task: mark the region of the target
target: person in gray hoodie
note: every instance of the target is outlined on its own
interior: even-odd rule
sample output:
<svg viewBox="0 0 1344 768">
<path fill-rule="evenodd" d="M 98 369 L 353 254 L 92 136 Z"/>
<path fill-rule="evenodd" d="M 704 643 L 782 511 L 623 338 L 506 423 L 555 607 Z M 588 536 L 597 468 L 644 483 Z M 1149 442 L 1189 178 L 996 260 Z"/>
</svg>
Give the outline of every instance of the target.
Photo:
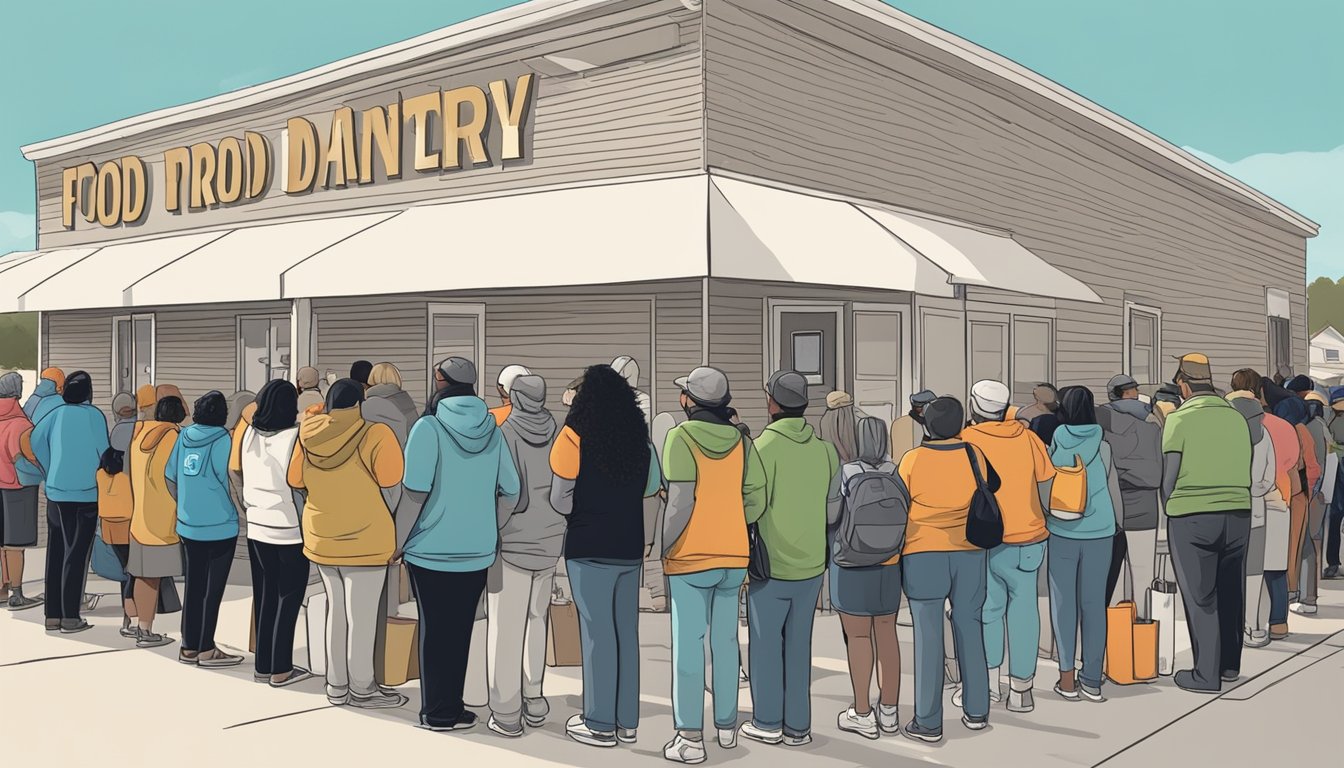
<svg viewBox="0 0 1344 768">
<path fill-rule="evenodd" d="M 516 498 L 499 498 L 500 554 L 487 575 L 487 613 L 489 704 L 492 713 L 487 727 L 505 736 L 521 736 L 524 726 L 541 727 L 550 711 L 543 693 L 548 617 L 557 564 L 564 544 L 566 521 L 548 502 L 553 475 L 548 457 L 559 428 L 546 406 L 546 383 L 540 376 L 526 375 L 515 378 L 510 387 L 511 411 L 500 429 L 520 480 L 520 492 Z"/>
<path fill-rule="evenodd" d="M 1263 647 L 1271 643 L 1268 631 L 1269 609 L 1268 593 L 1264 578 L 1265 564 L 1267 515 L 1286 515 L 1287 509 L 1276 487 L 1276 461 L 1273 443 L 1264 429 L 1265 410 L 1253 392 L 1237 389 L 1234 383 L 1234 391 L 1228 395 L 1228 400 L 1247 421 L 1252 444 L 1251 486 L 1251 530 L 1245 562 L 1246 590 L 1243 645 L 1254 648 Z"/>
<path fill-rule="evenodd" d="M 1151 413 L 1149 406 L 1138 399 L 1138 381 L 1124 374 L 1112 378 L 1108 384 L 1109 403 L 1097 408 L 1097 421 L 1102 426 L 1105 440 L 1110 448 L 1121 491 L 1122 510 L 1117 510 L 1117 519 L 1123 530 L 1117 531 L 1111 566 L 1108 575 L 1107 602 L 1113 603 L 1123 567 L 1123 598 L 1135 601 L 1140 618 L 1148 618 L 1142 591 L 1153 581 L 1159 510 L 1158 497 L 1163 475 L 1162 429 L 1148 420 Z"/>
</svg>

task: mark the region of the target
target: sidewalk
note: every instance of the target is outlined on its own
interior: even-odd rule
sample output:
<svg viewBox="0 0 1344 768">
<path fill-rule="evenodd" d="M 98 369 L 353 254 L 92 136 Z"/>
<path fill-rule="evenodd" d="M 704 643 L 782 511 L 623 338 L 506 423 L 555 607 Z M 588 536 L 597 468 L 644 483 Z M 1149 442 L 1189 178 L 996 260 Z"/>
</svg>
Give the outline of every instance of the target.
<svg viewBox="0 0 1344 768">
<path fill-rule="evenodd" d="M 642 614 L 642 718 L 638 744 L 603 751 L 577 745 L 564 737 L 563 724 L 582 705 L 579 669 L 548 669 L 546 690 L 553 712 L 546 727 L 509 741 L 480 726 L 464 734 L 434 734 L 414 728 L 419 695 L 414 682 L 402 689 L 412 701 L 405 709 L 371 712 L 327 705 L 320 679 L 278 691 L 252 682 L 250 663 L 225 671 L 206 671 L 174 663 L 178 645 L 139 651 L 118 635 L 120 608 L 116 597 L 106 597 L 89 617 L 95 629 L 71 637 L 44 633 L 41 609 L 0 614 L 0 696 L 4 696 L 5 755 L 12 760 L 55 760 L 57 765 L 166 765 L 189 753 L 202 766 L 312 764 L 336 766 L 385 764 L 406 759 L 479 761 L 492 766 L 624 766 L 634 762 L 655 765 L 671 732 L 668 615 Z M 814 744 L 800 750 L 743 743 L 731 752 L 709 747 L 709 762 L 767 766 L 942 765 L 963 767 L 1024 764 L 1026 755 L 1034 767 L 1091 765 L 1158 766 L 1192 757 L 1222 759 L 1221 764 L 1248 763 L 1248 754 L 1318 757 L 1332 718 L 1331 693 L 1344 682 L 1344 643 L 1333 636 L 1344 631 L 1344 581 L 1323 582 L 1320 615 L 1310 618 L 1293 616 L 1291 640 L 1246 652 L 1242 682 L 1218 698 L 1181 692 L 1167 677 L 1149 686 L 1105 686 L 1108 703 L 1066 702 L 1049 692 L 1057 671 L 1045 661 L 1038 672 L 1035 713 L 1014 716 L 996 704 L 989 729 L 975 734 L 962 727 L 947 695 L 944 744 L 930 747 L 896 736 L 870 742 L 838 731 L 834 722 L 850 698 L 839 620 L 833 615 L 819 615 L 814 638 L 813 706 Z M 250 591 L 230 585 L 220 620 L 219 641 L 234 649 L 246 648 Z M 28 560 L 29 592 L 40 592 L 41 551 L 34 551 Z M 907 672 L 902 678 L 902 722 L 912 716 L 913 679 Z M 471 683 L 470 704 L 484 703 L 482 671 Z M 908 629 L 901 628 L 905 669 L 914 658 Z M 156 627 L 177 637 L 178 614 Z M 1311 711 L 1318 722 L 1307 731 L 1294 726 Z M 750 713 L 749 689 L 742 687 L 741 710 Z M 53 730 L 58 722 L 72 729 L 62 737 Z"/>
</svg>

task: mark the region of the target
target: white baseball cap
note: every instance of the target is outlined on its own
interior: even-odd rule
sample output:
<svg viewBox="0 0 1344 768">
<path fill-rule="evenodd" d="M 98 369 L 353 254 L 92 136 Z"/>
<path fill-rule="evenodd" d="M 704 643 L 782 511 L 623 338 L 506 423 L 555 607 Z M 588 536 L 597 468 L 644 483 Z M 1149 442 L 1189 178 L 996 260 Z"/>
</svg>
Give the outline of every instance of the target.
<svg viewBox="0 0 1344 768">
<path fill-rule="evenodd" d="M 521 365 L 514 364 L 504 367 L 501 371 L 498 378 L 498 384 L 503 388 L 506 393 L 509 393 L 513 383 L 516 379 L 522 376 L 531 375 L 531 371 L 527 368 Z"/>
</svg>

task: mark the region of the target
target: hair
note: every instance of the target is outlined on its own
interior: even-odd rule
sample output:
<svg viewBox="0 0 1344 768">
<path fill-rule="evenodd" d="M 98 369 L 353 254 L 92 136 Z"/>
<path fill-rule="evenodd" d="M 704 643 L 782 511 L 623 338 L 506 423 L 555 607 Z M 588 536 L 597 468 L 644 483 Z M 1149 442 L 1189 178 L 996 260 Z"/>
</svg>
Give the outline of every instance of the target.
<svg viewBox="0 0 1344 768">
<path fill-rule="evenodd" d="M 394 364 L 387 362 L 381 362 L 373 366 L 368 376 L 368 384 L 372 385 L 389 384 L 395 385 L 398 388 L 402 388 L 403 384 L 402 378 L 400 372 Z"/>
<path fill-rule="evenodd" d="M 1235 371 L 1231 379 L 1231 388 L 1235 391 L 1249 391 L 1257 397 L 1261 396 L 1263 389 L 1263 378 L 1256 370 L 1249 368 L 1243 368 Z"/>
<path fill-rule="evenodd" d="M 93 396 L 93 387 L 91 375 L 82 370 L 71 373 L 66 379 L 64 387 L 61 391 L 64 402 L 70 404 L 79 404 L 92 402 Z"/>
<path fill-rule="evenodd" d="M 228 418 L 228 403 L 226 398 L 220 391 L 212 390 L 196 400 L 193 406 L 193 422 L 199 425 L 224 427 Z"/>
<path fill-rule="evenodd" d="M 366 360 L 358 360 L 353 363 L 350 369 L 349 378 L 354 380 L 362 385 L 369 383 L 369 379 L 373 366 L 373 364 Z"/>
<path fill-rule="evenodd" d="M 355 407 L 364 402 L 364 388 L 362 383 L 347 377 L 332 384 L 327 393 L 325 404 L 327 412 Z"/>
<path fill-rule="evenodd" d="M 864 417 L 858 421 L 856 432 L 856 452 L 859 459 L 875 465 L 881 463 L 886 457 L 888 452 L 889 432 L 886 424 L 882 419 L 875 417 Z"/>
<path fill-rule="evenodd" d="M 607 364 L 590 366 L 585 371 L 565 423 L 581 438 L 581 467 L 592 466 L 599 472 L 619 482 L 635 482 L 646 477 L 649 467 L 649 448 L 647 427 L 633 389 L 625 378 Z"/>
<path fill-rule="evenodd" d="M 185 420 L 187 413 L 185 404 L 181 399 L 175 396 L 168 396 L 159 400 L 155 408 L 155 420 L 173 424 L 180 424 Z"/>
<path fill-rule="evenodd" d="M 297 388 L 292 384 L 282 379 L 276 379 L 268 382 L 262 387 L 255 401 L 256 409 L 252 419 L 252 426 L 259 430 L 270 432 L 280 431 L 295 426 L 298 414 L 297 400 L 298 396 Z"/>
<path fill-rule="evenodd" d="M 1093 393 L 1089 388 L 1082 386 L 1069 386 L 1060 391 L 1060 406 L 1057 412 L 1057 416 L 1061 425 L 1079 426 L 1097 424 L 1095 404 Z"/>
</svg>

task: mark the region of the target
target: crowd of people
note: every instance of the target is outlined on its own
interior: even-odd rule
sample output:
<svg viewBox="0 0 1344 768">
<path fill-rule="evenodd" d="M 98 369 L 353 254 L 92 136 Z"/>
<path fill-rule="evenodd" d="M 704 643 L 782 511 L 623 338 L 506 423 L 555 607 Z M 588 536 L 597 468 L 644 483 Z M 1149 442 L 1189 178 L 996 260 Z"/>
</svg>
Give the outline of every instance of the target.
<svg viewBox="0 0 1344 768">
<path fill-rule="evenodd" d="M 323 392 L 315 369 L 230 397 L 212 390 L 190 404 L 172 384 L 115 395 L 113 426 L 94 405 L 91 376 L 48 369 L 23 405 L 19 374 L 0 375 L 0 490 L 5 598 L 11 611 L 44 605 L 48 632 L 82 633 L 85 577 L 96 536 L 111 547 L 124 571 L 122 636 L 146 649 L 174 642 L 153 627 L 172 579 L 184 579 L 179 662 L 209 669 L 243 663 L 214 642 L 219 611 L 243 520 L 251 569 L 256 682 L 284 688 L 314 675 L 293 661 L 295 628 L 313 565 L 326 592 L 326 696 L 333 705 L 400 708 L 408 698 L 375 676 L 380 633 L 397 589 L 388 571 L 405 563 L 418 610 L 421 727 L 436 731 L 470 728 L 478 721 L 463 699 L 478 604 L 487 606 L 490 730 L 511 738 L 544 724 L 551 713 L 543 689 L 549 609 L 561 560 L 578 611 L 584 706 L 564 726 L 576 742 L 603 748 L 636 741 L 640 717 L 639 591 L 646 558 L 660 559 L 670 602 L 674 733 L 663 755 L 683 764 L 706 760 L 705 692 L 718 745 L 732 749 L 740 738 L 792 747 L 811 743 L 812 626 L 820 603 L 839 612 L 854 701 L 836 716 L 839 729 L 869 739 L 897 733 L 929 743 L 943 739 L 943 690 L 950 679 L 965 728 L 985 729 L 994 701 L 1019 714 L 1033 711 L 1038 659 L 1058 659 L 1054 695 L 1104 703 L 1108 605 L 1133 599 L 1141 616 L 1157 560 L 1169 552 L 1188 623 L 1194 663 L 1174 676 L 1181 689 L 1214 693 L 1240 676 L 1242 650 L 1288 637 L 1290 612 L 1315 613 L 1320 578 L 1337 578 L 1344 496 L 1334 492 L 1344 427 L 1344 387 L 1323 394 L 1307 376 L 1267 378 L 1248 368 L 1235 372 L 1226 393 L 1216 388 L 1206 355 L 1182 356 L 1172 381 L 1146 398 L 1128 375 L 1112 378 L 1100 406 L 1087 386 L 1037 386 L 1033 403 L 1018 409 L 1003 381 L 976 381 L 967 402 L 924 390 L 892 424 L 858 411 L 846 393 L 832 392 L 816 429 L 808 420 L 809 383 L 801 373 L 779 370 L 765 384 L 770 423 L 755 437 L 737 415 L 727 375 L 707 366 L 676 380 L 680 410 L 652 415 L 631 357 L 589 367 L 566 386 L 562 421 L 547 409 L 547 381 L 518 364 L 503 368 L 495 386 L 502 405 L 488 409 L 473 361 L 451 356 L 434 368 L 434 395 L 420 412 L 392 364 L 360 361 Z M 39 485 L 48 500 L 45 596 L 22 591 L 23 552 L 37 543 Z M 913 716 L 902 725 L 898 620 L 904 596 L 915 633 Z M 750 682 L 752 717 L 739 725 L 739 674 Z M 737 631 L 744 591 L 749 639 L 745 671 Z"/>
</svg>

